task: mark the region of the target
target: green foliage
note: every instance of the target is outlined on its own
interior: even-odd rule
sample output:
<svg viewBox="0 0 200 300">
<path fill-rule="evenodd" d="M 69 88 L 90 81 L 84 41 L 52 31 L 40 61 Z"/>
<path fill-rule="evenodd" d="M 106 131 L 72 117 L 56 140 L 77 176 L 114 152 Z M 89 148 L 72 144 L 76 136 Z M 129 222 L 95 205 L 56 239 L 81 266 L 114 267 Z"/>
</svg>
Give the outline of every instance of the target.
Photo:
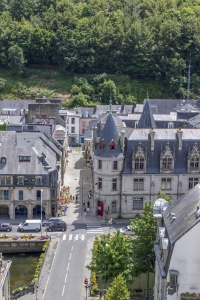
<svg viewBox="0 0 200 300">
<path fill-rule="evenodd" d="M 127 288 L 126 283 L 122 275 L 121 274 L 114 278 L 110 286 L 107 291 L 105 298 L 105 300 L 129 300 L 130 298 L 130 293 L 128 289 Z"/>
<path fill-rule="evenodd" d="M 8 67 L 13 70 L 13 74 L 22 74 L 24 70 L 25 64 L 26 61 L 24 60 L 23 49 L 19 47 L 19 46 L 15 44 L 15 45 L 10 47 L 8 50 Z"/>
<path fill-rule="evenodd" d="M 134 264 L 133 265 L 132 248 L 132 240 L 121 234 L 118 230 L 112 237 L 108 234 L 109 235 L 102 235 L 100 238 L 96 239 L 93 250 L 92 264 L 86 267 L 92 271 L 99 275 L 103 275 L 104 280 L 111 280 L 120 274 L 123 275 L 126 282 L 132 282 L 132 276 Z"/>
<path fill-rule="evenodd" d="M 139 218 L 133 219 L 131 222 L 131 226 L 137 238 L 135 240 L 134 238 L 133 252 L 135 264 L 134 265 L 134 272 L 136 276 L 147 272 L 148 268 L 148 263 L 150 272 L 154 273 L 155 266 L 155 262 L 154 245 L 156 238 L 156 228 L 157 230 L 156 220 L 153 215 L 153 208 L 151 203 L 146 202 L 142 213 Z"/>
<path fill-rule="evenodd" d="M 5 86 L 6 82 L 6 80 L 2 78 L 0 78 L 0 92 L 2 92 Z"/>
<path fill-rule="evenodd" d="M 0 124 L 0 131 L 6 131 L 6 123 L 2 124 Z"/>
<path fill-rule="evenodd" d="M 81 107 L 86 105 L 87 103 L 88 97 L 82 93 L 79 93 L 79 94 L 72 96 L 71 100 L 67 103 L 67 107 L 70 108 L 78 107 L 79 106 Z"/>
<path fill-rule="evenodd" d="M 107 82 L 106 80 L 101 84 L 99 85 L 100 95 L 102 99 L 102 103 L 109 103 L 110 98 L 114 104 L 116 101 L 117 95 L 116 86 L 114 82 L 114 81 L 109 79 Z"/>
<path fill-rule="evenodd" d="M 157 199 L 160 198 L 161 198 L 169 202 L 170 203 L 172 203 L 172 200 L 168 195 L 164 194 L 160 189 L 157 194 Z"/>
</svg>

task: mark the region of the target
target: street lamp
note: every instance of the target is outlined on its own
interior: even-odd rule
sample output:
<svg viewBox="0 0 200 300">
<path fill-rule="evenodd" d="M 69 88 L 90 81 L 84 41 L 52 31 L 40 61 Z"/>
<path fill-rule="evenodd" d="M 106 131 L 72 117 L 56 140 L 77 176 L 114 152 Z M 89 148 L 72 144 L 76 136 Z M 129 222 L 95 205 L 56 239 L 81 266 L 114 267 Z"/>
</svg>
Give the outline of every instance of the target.
<svg viewBox="0 0 200 300">
<path fill-rule="evenodd" d="M 84 284 L 85 284 L 86 292 L 86 300 L 87 298 L 87 290 L 90 286 L 88 283 L 88 277 L 85 277 Z"/>
<path fill-rule="evenodd" d="M 43 190 L 41 188 L 41 238 L 42 236 L 42 209 L 43 211 L 42 204 L 42 194 Z"/>
<path fill-rule="evenodd" d="M 110 235 L 110 230 L 112 227 L 113 219 L 110 219 L 108 223 L 109 223 L 109 233 Z"/>
</svg>

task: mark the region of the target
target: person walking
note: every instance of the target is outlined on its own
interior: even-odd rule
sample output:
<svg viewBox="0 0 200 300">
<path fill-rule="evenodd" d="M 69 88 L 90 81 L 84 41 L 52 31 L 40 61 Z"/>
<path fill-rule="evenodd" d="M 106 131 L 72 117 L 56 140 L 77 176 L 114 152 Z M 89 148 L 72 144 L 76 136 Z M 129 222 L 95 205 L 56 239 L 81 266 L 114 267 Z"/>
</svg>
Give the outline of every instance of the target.
<svg viewBox="0 0 200 300">
<path fill-rule="evenodd" d="M 76 203 L 78 203 L 78 197 L 77 193 L 75 197 L 76 199 Z"/>
<path fill-rule="evenodd" d="M 87 212 L 86 208 L 84 208 L 84 214 L 86 217 Z"/>
<path fill-rule="evenodd" d="M 87 202 L 87 207 L 90 207 L 90 201 Z"/>
<path fill-rule="evenodd" d="M 85 200 L 83 200 L 83 206 L 85 206 Z"/>
<path fill-rule="evenodd" d="M 87 213 L 89 213 L 90 208 L 88 206 L 87 209 Z"/>
</svg>

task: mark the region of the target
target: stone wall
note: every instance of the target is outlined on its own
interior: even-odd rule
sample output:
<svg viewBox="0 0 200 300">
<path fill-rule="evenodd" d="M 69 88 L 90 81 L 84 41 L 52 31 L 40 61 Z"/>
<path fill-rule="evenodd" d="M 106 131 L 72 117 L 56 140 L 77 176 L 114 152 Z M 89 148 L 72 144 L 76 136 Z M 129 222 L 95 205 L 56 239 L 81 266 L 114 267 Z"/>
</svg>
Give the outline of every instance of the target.
<svg viewBox="0 0 200 300">
<path fill-rule="evenodd" d="M 46 240 L 31 240 L 33 241 L 25 240 L 9 241 L 3 240 L 5 241 L 0 241 L 0 247 L 1 251 L 3 254 L 8 253 L 19 253 L 24 252 L 22 253 L 33 252 L 42 252 L 43 247 Z"/>
</svg>

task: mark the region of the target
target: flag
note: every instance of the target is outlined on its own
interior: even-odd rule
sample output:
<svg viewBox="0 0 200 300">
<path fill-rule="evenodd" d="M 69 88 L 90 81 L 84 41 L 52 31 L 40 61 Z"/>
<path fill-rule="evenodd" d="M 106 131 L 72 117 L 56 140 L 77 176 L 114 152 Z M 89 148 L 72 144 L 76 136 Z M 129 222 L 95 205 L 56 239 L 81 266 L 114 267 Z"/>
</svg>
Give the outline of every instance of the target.
<svg viewBox="0 0 200 300">
<path fill-rule="evenodd" d="M 98 182 L 96 182 L 95 185 L 98 185 Z"/>
</svg>

